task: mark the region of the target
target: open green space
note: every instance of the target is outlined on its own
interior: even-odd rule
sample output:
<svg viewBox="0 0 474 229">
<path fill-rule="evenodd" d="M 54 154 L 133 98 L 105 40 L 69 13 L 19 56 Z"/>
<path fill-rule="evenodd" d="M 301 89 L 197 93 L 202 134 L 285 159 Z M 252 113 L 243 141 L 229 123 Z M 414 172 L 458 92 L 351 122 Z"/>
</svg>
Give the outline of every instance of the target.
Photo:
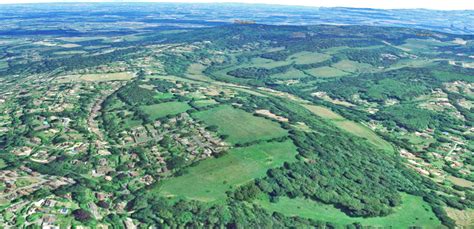
<svg viewBox="0 0 474 229">
<path fill-rule="evenodd" d="M 0 69 L 8 68 L 8 62 L 6 61 L 1 60 L 0 63 Z"/>
<path fill-rule="evenodd" d="M 338 77 L 348 75 L 349 73 L 343 71 L 332 67 L 326 66 L 323 67 L 315 68 L 307 70 L 304 71 L 315 77 L 325 77 L 323 78 L 330 77 Z"/>
<path fill-rule="evenodd" d="M 450 46 L 454 44 L 443 42 L 438 40 L 432 39 L 406 39 L 405 44 L 398 46 L 401 48 L 408 51 L 418 52 L 435 53 L 439 53 L 435 51 L 434 47 Z"/>
<path fill-rule="evenodd" d="M 391 144 L 386 141 L 379 136 L 369 128 L 359 123 L 346 119 L 340 115 L 327 108 L 321 106 L 309 105 L 304 106 L 313 113 L 323 118 L 328 120 L 336 126 L 350 133 L 362 138 L 367 139 L 368 142 L 376 146 L 381 149 L 389 152 L 393 152 L 394 150 Z"/>
<path fill-rule="evenodd" d="M 72 55 L 85 54 L 88 52 L 81 50 L 77 50 L 73 51 L 64 51 L 54 52 L 55 55 Z"/>
<path fill-rule="evenodd" d="M 252 58 L 250 62 L 245 64 L 241 64 L 239 67 L 239 68 L 246 67 L 251 67 L 270 68 L 274 68 L 284 66 L 289 64 L 291 62 L 285 61 L 276 61 L 268 59 L 258 57 L 256 58 Z"/>
<path fill-rule="evenodd" d="M 159 92 L 153 97 L 159 100 L 160 99 L 168 99 L 173 98 L 173 94 L 171 93 L 167 93 Z"/>
<path fill-rule="evenodd" d="M 219 134 L 228 136 L 227 141 L 234 144 L 251 142 L 257 140 L 267 140 L 275 138 L 282 137 L 287 135 L 287 131 L 281 128 L 278 123 L 259 117 L 253 115 L 240 109 L 234 108 L 228 105 L 224 105 L 196 113 L 194 116 L 200 120 L 204 121 L 209 126 L 217 126 L 217 131 Z"/>
<path fill-rule="evenodd" d="M 346 72 L 353 72 L 351 73 L 360 72 L 367 72 L 374 68 L 372 65 L 366 63 L 362 63 L 354 61 L 348 60 L 342 60 L 332 65 L 332 67 L 340 70 Z"/>
<path fill-rule="evenodd" d="M 206 106 L 218 104 L 218 102 L 212 99 L 209 99 L 205 100 L 200 100 L 194 101 L 194 105 L 198 107 L 206 107 Z"/>
<path fill-rule="evenodd" d="M 294 161 L 297 153 L 296 147 L 290 140 L 283 142 L 267 142 L 246 147 L 232 149 L 222 157 L 209 159 L 202 161 L 197 165 L 189 168 L 186 174 L 181 176 L 172 178 L 164 181 L 158 189 L 161 195 L 169 197 L 179 197 L 203 201 L 210 201 L 223 200 L 226 196 L 225 192 L 231 190 L 252 180 L 253 179 L 265 176 L 268 169 L 280 166 L 286 161 Z"/>
<path fill-rule="evenodd" d="M 191 108 L 187 103 L 181 102 L 164 102 L 166 103 L 153 104 L 155 105 L 142 106 L 141 109 L 151 117 L 149 118 L 156 119 L 161 118 L 166 116 L 169 115 L 175 115 L 184 112 L 189 109 Z"/>
<path fill-rule="evenodd" d="M 2 169 L 6 167 L 7 166 L 4 160 L 2 159 L 0 159 L 0 169 Z"/>
<path fill-rule="evenodd" d="M 291 199 L 287 197 L 281 197 L 277 203 L 271 203 L 268 199 L 258 200 L 255 202 L 264 208 L 273 212 L 279 212 L 288 216 L 298 216 L 306 218 L 331 222 L 335 223 L 341 229 L 346 225 L 358 222 L 365 226 L 370 226 L 396 228 L 408 228 L 415 226 L 432 229 L 439 228 L 443 228 L 440 222 L 436 217 L 428 204 L 420 197 L 402 193 L 402 204 L 394 208 L 394 212 L 388 216 L 380 217 L 363 218 L 359 217 L 350 217 L 338 209 L 330 205 L 323 204 L 315 201 L 301 198 Z"/>
<path fill-rule="evenodd" d="M 297 64 L 308 64 L 321 62 L 327 60 L 331 58 L 331 56 L 327 54 L 322 53 L 312 52 L 302 51 L 304 52 L 301 52 L 291 55 L 287 61 L 295 62 Z"/>
<path fill-rule="evenodd" d="M 280 73 L 272 75 L 271 78 L 278 79 L 296 79 L 308 77 L 311 77 L 309 76 L 303 72 L 299 70 L 292 68 L 291 69 L 283 73 Z"/>
</svg>

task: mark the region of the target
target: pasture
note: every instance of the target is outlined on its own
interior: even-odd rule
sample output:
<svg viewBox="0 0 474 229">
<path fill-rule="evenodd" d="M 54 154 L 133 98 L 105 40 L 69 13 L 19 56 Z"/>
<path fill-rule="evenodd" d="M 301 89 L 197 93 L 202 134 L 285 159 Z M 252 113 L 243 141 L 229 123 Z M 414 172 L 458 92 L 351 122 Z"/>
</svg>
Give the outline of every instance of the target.
<svg viewBox="0 0 474 229">
<path fill-rule="evenodd" d="M 278 123 L 259 117 L 257 117 L 243 110 L 227 105 L 217 107 L 192 114 L 196 118 L 203 121 L 209 126 L 215 125 L 219 134 L 228 136 L 227 141 L 233 144 L 251 142 L 257 140 L 267 140 L 275 138 L 282 137 L 287 135 L 287 131 L 281 128 Z"/>
<path fill-rule="evenodd" d="M 419 226 L 425 228 L 443 228 L 429 205 L 420 197 L 401 193 L 402 199 L 402 204 L 394 208 L 394 212 L 388 216 L 367 218 L 357 217 L 351 217 L 331 205 L 324 204 L 311 200 L 300 198 L 291 199 L 287 197 L 280 198 L 278 202 L 272 203 L 267 199 L 254 201 L 267 210 L 274 212 L 279 212 L 288 216 L 298 216 L 318 220 L 334 222 L 340 228 L 344 228 L 345 225 L 358 222 L 365 226 L 392 228 L 409 228 L 413 226 Z"/>
<path fill-rule="evenodd" d="M 226 198 L 226 191 L 234 190 L 235 188 L 248 182 L 256 178 L 264 177 L 268 169 L 280 166 L 286 161 L 294 161 L 297 153 L 295 145 L 289 140 L 282 142 L 267 142 L 246 147 L 232 149 L 226 154 L 218 158 L 213 158 L 202 161 L 195 166 L 189 168 L 186 174 L 163 181 L 162 185 L 157 189 L 162 196 L 169 197 L 174 197 L 190 199 L 208 202 L 223 200 Z"/>
</svg>

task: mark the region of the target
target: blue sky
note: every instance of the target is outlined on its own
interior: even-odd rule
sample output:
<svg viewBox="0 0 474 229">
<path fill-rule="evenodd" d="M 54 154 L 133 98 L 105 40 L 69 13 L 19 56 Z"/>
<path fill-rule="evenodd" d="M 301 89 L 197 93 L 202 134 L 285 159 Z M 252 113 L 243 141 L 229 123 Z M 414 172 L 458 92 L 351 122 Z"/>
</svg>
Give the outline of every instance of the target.
<svg viewBox="0 0 474 229">
<path fill-rule="evenodd" d="M 0 4 L 23 3 L 34 3 L 57 2 L 191 2 L 195 3 L 202 2 L 232 2 L 255 3 L 280 4 L 287 5 L 317 6 L 330 7 L 335 7 L 339 6 L 348 7 L 375 8 L 391 9 L 402 8 L 422 8 L 444 10 L 451 10 L 474 9 L 474 0 L 219 0 L 215 1 L 211 0 L 172 0 L 113 0 L 79 0 L 81 1 L 73 0 L 0 0 Z"/>
</svg>

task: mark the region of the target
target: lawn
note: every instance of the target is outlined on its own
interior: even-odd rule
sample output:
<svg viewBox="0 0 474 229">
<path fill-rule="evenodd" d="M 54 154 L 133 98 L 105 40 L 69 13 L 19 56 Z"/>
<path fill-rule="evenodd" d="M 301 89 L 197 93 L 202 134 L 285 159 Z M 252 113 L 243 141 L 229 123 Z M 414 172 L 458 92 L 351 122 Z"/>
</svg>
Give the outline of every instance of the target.
<svg viewBox="0 0 474 229">
<path fill-rule="evenodd" d="M 409 195 L 402 192 L 402 204 L 394 209 L 394 213 L 384 217 L 373 217 L 369 218 L 353 217 L 348 216 L 344 213 L 331 205 L 326 205 L 310 200 L 301 198 L 291 199 L 287 197 L 283 197 L 276 203 L 272 203 L 266 199 L 262 200 L 258 200 L 255 202 L 270 211 L 283 213 L 288 216 L 299 216 L 312 219 L 332 222 L 337 224 L 338 228 L 342 228 L 346 225 L 358 222 L 365 226 L 371 226 L 397 228 L 408 228 L 411 226 L 420 226 L 424 228 L 443 228 L 440 222 L 432 211 L 430 206 L 420 197 Z"/>
<path fill-rule="evenodd" d="M 336 126 L 354 135 L 367 139 L 368 142 L 374 145 L 383 150 L 390 152 L 394 152 L 392 145 L 383 139 L 379 136 L 373 131 L 369 128 L 359 123 L 346 119 L 340 115 L 327 108 L 321 106 L 309 105 L 303 105 L 313 113 L 323 118 L 328 120 Z"/>
<path fill-rule="evenodd" d="M 167 180 L 166 179 L 158 189 L 161 195 L 169 197 L 181 197 L 189 199 L 204 201 L 215 201 L 224 200 L 226 196 L 225 192 L 233 189 L 250 181 L 255 178 L 264 177 L 268 169 L 281 166 L 286 161 L 294 161 L 297 153 L 295 145 L 289 140 L 284 142 L 267 142 L 251 146 L 233 149 L 223 156 L 218 158 L 213 158 L 202 161 L 197 165 L 189 168 L 187 174 Z"/>
<path fill-rule="evenodd" d="M 183 102 L 164 102 L 166 103 L 162 103 L 151 105 L 145 106 L 141 106 L 141 109 L 151 117 L 149 118 L 156 119 L 161 118 L 166 116 L 169 115 L 175 115 L 186 111 L 191 108 L 187 103 Z"/>
<path fill-rule="evenodd" d="M 214 125 L 218 127 L 217 133 L 228 136 L 227 141 L 233 144 L 251 142 L 257 140 L 265 140 L 285 136 L 287 135 L 287 131 L 281 128 L 278 123 L 259 117 L 253 115 L 240 109 L 234 108 L 228 105 L 224 105 L 193 114 L 198 119 L 203 121 L 210 126 Z"/>
</svg>

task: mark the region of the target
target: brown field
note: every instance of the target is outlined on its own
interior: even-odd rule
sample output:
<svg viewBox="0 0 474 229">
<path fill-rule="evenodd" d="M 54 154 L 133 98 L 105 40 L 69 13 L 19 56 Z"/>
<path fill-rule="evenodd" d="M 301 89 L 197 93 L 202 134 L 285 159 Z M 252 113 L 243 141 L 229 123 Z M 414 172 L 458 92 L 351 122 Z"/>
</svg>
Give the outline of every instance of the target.
<svg viewBox="0 0 474 229">
<path fill-rule="evenodd" d="M 474 228 L 474 210 L 472 209 L 460 210 L 452 208 L 446 207 L 445 206 L 445 210 L 449 217 L 454 220 L 459 228 Z"/>
<path fill-rule="evenodd" d="M 463 187 L 472 188 L 474 187 L 474 183 L 465 179 L 459 178 L 452 176 L 448 176 L 447 179 L 456 185 Z"/>
<path fill-rule="evenodd" d="M 129 80 L 136 76 L 129 72 L 121 72 L 119 73 L 114 73 L 94 74 L 72 75 L 68 75 L 57 78 L 59 82 L 64 82 L 83 81 L 95 82 L 114 81 L 122 81 Z"/>
<path fill-rule="evenodd" d="M 344 120 L 344 118 L 338 114 L 327 108 L 321 106 L 311 105 L 304 105 L 304 107 L 311 111 L 313 113 L 326 119 L 335 120 Z"/>
<path fill-rule="evenodd" d="M 271 111 L 263 109 L 259 109 L 261 110 L 256 110 L 255 113 L 266 116 L 267 117 L 283 122 L 288 122 L 288 119 L 284 117 L 276 115 L 276 114 L 271 113 Z"/>
</svg>

